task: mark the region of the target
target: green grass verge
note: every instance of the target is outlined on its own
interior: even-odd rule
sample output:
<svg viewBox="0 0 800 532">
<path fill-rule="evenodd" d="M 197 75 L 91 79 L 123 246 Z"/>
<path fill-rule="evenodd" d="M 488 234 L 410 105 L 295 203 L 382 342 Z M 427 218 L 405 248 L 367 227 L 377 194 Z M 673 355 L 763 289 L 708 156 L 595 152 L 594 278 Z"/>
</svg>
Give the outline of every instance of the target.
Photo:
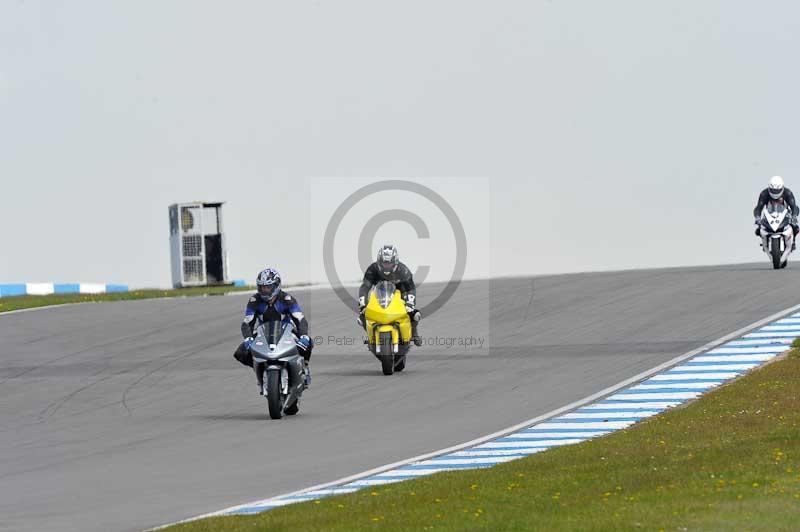
<svg viewBox="0 0 800 532">
<path fill-rule="evenodd" d="M 95 302 L 146 299 L 169 297 L 181 297 L 217 295 L 235 291 L 249 291 L 255 289 L 251 287 L 217 286 L 213 287 L 198 287 L 166 290 L 150 289 L 137 290 L 126 292 L 99 294 L 58 294 L 37 296 L 31 295 L 6 297 L 0 298 L 0 313 L 15 310 L 72 303 Z"/>
<path fill-rule="evenodd" d="M 425 478 L 276 509 L 259 515 L 213 518 L 168 528 L 170 532 L 293 530 L 300 531 L 437 530 L 541 530 L 545 531 L 606 530 L 799 530 L 800 514 L 800 356 L 796 352 L 685 406 L 644 421 L 629 429 L 577 445 L 558 448 L 488 469 L 438 474 Z"/>
</svg>

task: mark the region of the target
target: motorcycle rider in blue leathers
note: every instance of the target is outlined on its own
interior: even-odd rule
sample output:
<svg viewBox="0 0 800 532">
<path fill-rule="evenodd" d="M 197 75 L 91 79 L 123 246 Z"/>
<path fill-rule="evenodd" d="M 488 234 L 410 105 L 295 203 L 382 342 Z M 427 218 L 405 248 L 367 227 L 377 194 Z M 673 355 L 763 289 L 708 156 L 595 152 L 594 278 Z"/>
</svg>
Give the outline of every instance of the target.
<svg viewBox="0 0 800 532">
<path fill-rule="evenodd" d="M 279 320 L 285 323 L 292 323 L 297 337 L 297 344 L 298 352 L 304 359 L 306 386 L 310 385 L 311 377 L 309 365 L 311 353 L 314 345 L 308 334 L 308 322 L 297 300 L 290 294 L 281 289 L 281 278 L 279 273 L 270 267 L 259 272 L 256 280 L 257 292 L 249 300 L 246 306 L 241 328 L 242 335 L 244 339 L 233 355 L 236 360 L 246 366 L 253 367 L 253 359 L 250 350 L 253 340 L 255 327 L 261 322 L 273 320 Z"/>
</svg>

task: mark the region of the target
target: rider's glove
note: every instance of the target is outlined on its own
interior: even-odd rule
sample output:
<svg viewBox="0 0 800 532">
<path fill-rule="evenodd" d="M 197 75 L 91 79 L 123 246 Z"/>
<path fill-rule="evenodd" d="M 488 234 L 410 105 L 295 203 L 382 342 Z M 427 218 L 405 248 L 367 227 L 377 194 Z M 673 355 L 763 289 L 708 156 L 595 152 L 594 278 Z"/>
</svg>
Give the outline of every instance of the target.
<svg viewBox="0 0 800 532">
<path fill-rule="evenodd" d="M 406 304 L 405 309 L 408 314 L 412 315 L 416 313 L 417 311 L 415 307 L 416 298 L 414 294 L 406 294 L 405 297 Z"/>
<path fill-rule="evenodd" d="M 359 313 L 363 313 L 363 312 L 367 305 L 366 304 L 366 297 L 364 296 L 360 296 L 358 301 L 359 307 Z"/>
<path fill-rule="evenodd" d="M 253 342 L 253 338 L 252 337 L 248 337 L 244 339 L 243 345 L 246 350 L 248 350 L 250 349 Z"/>
<path fill-rule="evenodd" d="M 304 350 L 308 350 L 310 348 L 311 344 L 311 340 L 309 336 L 307 335 L 302 335 L 297 339 L 296 344 L 298 347 Z"/>
</svg>

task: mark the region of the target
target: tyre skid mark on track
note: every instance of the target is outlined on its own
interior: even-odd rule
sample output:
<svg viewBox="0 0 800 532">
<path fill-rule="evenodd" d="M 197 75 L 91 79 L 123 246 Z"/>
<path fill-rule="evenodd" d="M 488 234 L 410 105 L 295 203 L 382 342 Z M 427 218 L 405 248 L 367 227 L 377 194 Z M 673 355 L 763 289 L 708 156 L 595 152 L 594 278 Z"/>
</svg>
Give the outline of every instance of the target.
<svg viewBox="0 0 800 532">
<path fill-rule="evenodd" d="M 80 393 L 91 388 L 96 385 L 108 380 L 117 375 L 113 374 L 110 374 L 79 387 L 58 400 L 51 403 L 39 413 L 38 418 L 41 421 L 45 421 L 54 416 L 61 407 Z"/>
<path fill-rule="evenodd" d="M 123 369 L 119 371 L 105 375 L 81 386 L 69 393 L 52 402 L 38 414 L 39 423 L 53 417 L 61 407 L 80 393 L 87 390 L 112 378 L 124 375 L 135 371 L 139 368 L 152 362 L 152 360 L 148 360 L 136 364 L 132 367 Z M 109 361 L 126 355 L 131 350 L 126 350 L 106 358 Z M 96 377 L 105 373 L 108 368 L 103 368 L 96 372 L 92 377 Z"/>
<path fill-rule="evenodd" d="M 110 379 L 132 373 L 143 367 L 153 363 L 155 359 L 151 359 L 136 364 L 132 367 L 126 368 L 94 380 L 89 383 L 79 387 L 66 395 L 51 403 L 40 412 L 38 416 L 39 422 L 52 418 L 63 406 L 79 394 Z M 170 355 L 168 360 L 152 370 L 145 373 L 125 389 L 120 400 L 112 404 L 121 404 L 130 416 L 132 412 L 127 403 L 127 396 L 130 390 L 146 378 L 175 363 L 199 351 L 224 344 L 226 342 L 215 341 L 198 345 L 181 352 L 177 355 Z M 109 357 L 108 360 L 124 356 L 131 350 L 126 350 Z M 95 375 L 101 375 L 107 370 L 101 370 Z M 76 414 L 85 413 L 81 411 Z"/>
<path fill-rule="evenodd" d="M 84 349 L 61 356 L 33 367 L 0 381 L 0 385 L 45 366 L 98 349 L 113 345 L 121 344 L 127 341 L 145 336 L 151 336 L 163 331 L 174 328 L 189 328 L 197 325 L 196 317 L 190 317 L 185 321 L 167 326 L 159 326 L 148 330 L 144 332 L 113 339 Z M 102 377 L 80 387 L 51 403 L 38 413 L 38 422 L 43 422 L 53 417 L 63 406 L 80 393 L 85 391 L 112 378 L 130 373 L 155 361 L 151 359 Z M 171 365 L 172 358 L 168 363 L 163 364 L 151 372 L 149 372 L 126 389 L 121 400 L 113 404 L 122 404 L 128 415 L 132 415 L 126 401 L 127 394 L 131 388 L 147 377 Z M 189 354 L 225 343 L 223 340 L 210 343 L 201 344 L 186 352 Z M 105 360 L 109 361 L 125 356 L 133 350 L 141 349 L 141 345 L 137 348 L 124 350 L 110 356 Z M 104 369 L 97 372 L 95 376 L 104 374 Z M 213 316 L 211 320 L 216 320 L 219 316 Z M 183 354 L 179 357 L 184 358 Z"/>
<path fill-rule="evenodd" d="M 46 361 L 32 367 L 27 368 L 21 372 L 4 378 L 0 381 L 0 385 L 28 374 L 42 367 L 56 363 L 73 357 L 78 356 L 97 350 L 106 348 L 106 347 L 136 339 L 145 336 L 154 336 L 161 332 L 171 329 L 194 324 L 197 320 L 193 319 L 183 323 L 173 324 L 153 328 L 146 331 L 124 336 L 89 346 L 74 352 L 68 353 Z"/>
<path fill-rule="evenodd" d="M 170 356 L 168 360 L 154 369 L 146 372 L 138 378 L 125 389 L 121 397 L 121 403 L 129 415 L 132 415 L 132 411 L 127 402 L 128 394 L 137 386 L 147 378 L 170 366 L 187 358 L 201 351 L 222 345 L 227 342 L 222 342 L 218 341 L 206 343 L 199 346 L 195 346 L 178 355 Z"/>
</svg>

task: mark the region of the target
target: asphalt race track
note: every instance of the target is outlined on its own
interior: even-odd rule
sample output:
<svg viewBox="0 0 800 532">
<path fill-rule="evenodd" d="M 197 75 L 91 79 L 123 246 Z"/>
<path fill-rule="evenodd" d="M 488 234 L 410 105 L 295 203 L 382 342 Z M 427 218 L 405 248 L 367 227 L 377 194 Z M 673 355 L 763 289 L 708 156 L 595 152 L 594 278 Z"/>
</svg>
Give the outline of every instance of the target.
<svg viewBox="0 0 800 532">
<path fill-rule="evenodd" d="M 421 336 L 443 338 L 411 352 L 405 373 L 382 377 L 379 364 L 364 348 L 353 316 L 329 290 L 294 291 L 310 318 L 312 335 L 323 338 L 313 353 L 313 387 L 304 395 L 299 416 L 269 422 L 265 402 L 258 394 L 253 373 L 233 360 L 246 295 L 78 305 L 0 316 L 0 530 L 138 530 L 329 481 L 378 466 L 473 439 L 570 403 L 769 315 L 800 302 L 800 269 L 773 271 L 764 264 L 642 271 L 464 282 L 448 305 L 422 321 Z M 422 304 L 440 292 L 441 285 L 427 285 L 418 292 Z M 447 338 L 478 338 L 476 345 L 447 345 Z"/>
</svg>

